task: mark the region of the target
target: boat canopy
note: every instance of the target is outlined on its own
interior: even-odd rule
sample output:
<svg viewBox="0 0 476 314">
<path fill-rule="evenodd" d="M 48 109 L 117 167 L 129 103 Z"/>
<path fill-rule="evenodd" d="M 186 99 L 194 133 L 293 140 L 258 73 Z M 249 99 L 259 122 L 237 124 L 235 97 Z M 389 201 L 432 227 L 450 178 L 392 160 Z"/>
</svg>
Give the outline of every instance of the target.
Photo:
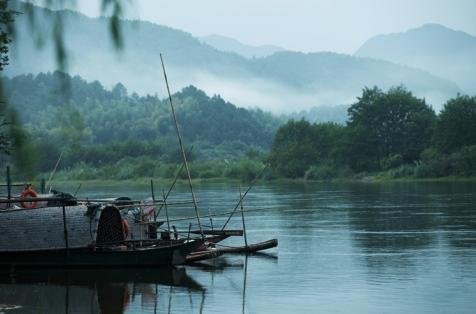
<svg viewBox="0 0 476 314">
<path fill-rule="evenodd" d="M 61 249 L 66 249 L 66 242 L 62 207 L 44 207 L 46 208 L 4 210 L 0 211 L 0 252 L 13 251 L 27 251 Z M 84 248 L 99 243 L 113 242 L 124 240 L 120 212 L 115 206 L 102 207 L 95 205 L 90 206 L 84 205 L 65 207 L 65 213 L 69 248 Z"/>
</svg>

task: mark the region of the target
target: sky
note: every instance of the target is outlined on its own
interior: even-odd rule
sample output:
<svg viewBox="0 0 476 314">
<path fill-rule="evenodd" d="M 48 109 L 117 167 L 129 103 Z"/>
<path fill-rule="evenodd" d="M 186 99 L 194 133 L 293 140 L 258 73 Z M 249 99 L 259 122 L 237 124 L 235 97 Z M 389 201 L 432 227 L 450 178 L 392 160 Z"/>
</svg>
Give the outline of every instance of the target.
<svg viewBox="0 0 476 314">
<path fill-rule="evenodd" d="M 428 23 L 438 23 L 457 30 L 462 30 L 476 37 L 476 0 L 238 0 L 122 0 L 126 5 L 126 14 L 128 18 L 146 20 L 186 31 L 196 36 L 216 34 L 234 38 L 244 43 L 254 45 L 276 45 L 286 49 L 306 52 L 327 51 L 352 54 L 368 39 L 375 35 L 399 32 Z M 77 0 L 75 9 L 89 16 L 100 16 L 100 0 Z"/>
</svg>

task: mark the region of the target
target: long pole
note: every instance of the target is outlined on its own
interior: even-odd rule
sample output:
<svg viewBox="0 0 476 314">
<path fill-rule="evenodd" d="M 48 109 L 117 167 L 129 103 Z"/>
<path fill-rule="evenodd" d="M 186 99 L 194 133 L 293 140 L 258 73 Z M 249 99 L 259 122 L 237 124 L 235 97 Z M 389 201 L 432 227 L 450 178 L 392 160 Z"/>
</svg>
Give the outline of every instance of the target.
<svg viewBox="0 0 476 314">
<path fill-rule="evenodd" d="M 239 206 L 243 199 L 256 183 L 263 173 L 268 166 L 268 164 L 266 164 L 261 171 L 248 188 L 242 196 L 240 196 L 240 199 L 231 213 L 227 220 L 224 224 L 221 230 L 224 230 L 226 226 L 227 225 Z"/>
<path fill-rule="evenodd" d="M 65 243 L 67 256 L 69 259 L 69 243 L 68 234 L 66 218 L 66 215 L 65 206 L 63 202 L 62 208 L 63 220 L 64 233 Z"/>
<path fill-rule="evenodd" d="M 61 160 L 63 153 L 63 151 L 62 151 L 57 161 L 53 170 L 50 175 L 46 185 L 47 188 L 49 185 L 49 192 L 51 189 L 51 185 L 50 185 L 53 178 L 56 172 L 58 166 Z"/>
<path fill-rule="evenodd" d="M 241 210 L 242 222 L 243 230 L 244 234 L 245 248 L 248 248 L 247 236 L 245 223 L 244 212 L 242 196 L 241 189 L 241 185 L 240 187 L 240 204 Z"/>
<path fill-rule="evenodd" d="M 243 284 L 242 299 L 242 313 L 244 314 L 245 312 L 245 307 L 246 295 L 246 291 L 247 273 L 248 255 L 246 255 L 245 258 L 244 278 Z"/>
<path fill-rule="evenodd" d="M 8 200 L 12 199 L 11 198 L 11 183 L 10 168 L 8 165 L 6 168 L 7 190 Z M 9 206 L 7 207 L 10 207 L 10 203 Z"/>
<path fill-rule="evenodd" d="M 179 169 L 176 174 L 174 179 L 166 194 L 166 195 L 163 201 L 165 202 L 168 197 L 173 189 L 176 183 L 182 172 L 184 167 L 184 163 L 182 163 Z M 154 218 L 156 219 L 157 217 L 160 213 L 163 207 L 163 203 L 158 210 L 154 212 Z M 189 151 L 190 154 L 193 150 L 193 145 Z"/>
<path fill-rule="evenodd" d="M 151 195 L 153 203 L 155 203 L 155 197 L 154 186 L 152 178 L 150 181 Z M 155 214 L 155 209 L 154 212 L 154 222 L 158 221 L 157 220 L 157 216 Z"/>
<path fill-rule="evenodd" d="M 166 201 L 164 205 L 165 206 L 165 210 L 166 216 L 167 225 L 169 236 L 170 238 L 170 222 L 168 212 L 168 207 Z M 165 195 L 165 191 L 163 189 L 163 194 L 164 200 L 166 199 Z"/>
<path fill-rule="evenodd" d="M 202 216 L 203 218 L 216 217 L 229 215 L 233 213 L 234 213 L 234 211 L 229 211 L 229 212 L 210 214 L 212 215 L 206 215 Z M 185 217 L 181 218 L 178 218 L 170 219 L 170 222 L 174 222 L 190 220 L 196 218 L 194 217 Z M 264 210 L 263 208 L 258 208 L 256 209 L 252 209 L 244 210 L 244 212 L 252 212 Z M 223 231 L 222 229 L 221 231 Z"/>
<path fill-rule="evenodd" d="M 166 84 L 169 100 L 177 134 L 182 155 L 184 165 L 187 173 L 190 190 L 192 197 L 198 225 L 201 233 L 202 239 L 204 239 L 203 229 L 201 224 L 199 212 L 193 188 L 190 172 L 188 165 L 187 159 L 182 141 L 182 139 L 179 128 L 173 104 L 167 77 L 165 68 L 163 60 L 162 54 L 160 54 L 161 63 Z"/>
</svg>

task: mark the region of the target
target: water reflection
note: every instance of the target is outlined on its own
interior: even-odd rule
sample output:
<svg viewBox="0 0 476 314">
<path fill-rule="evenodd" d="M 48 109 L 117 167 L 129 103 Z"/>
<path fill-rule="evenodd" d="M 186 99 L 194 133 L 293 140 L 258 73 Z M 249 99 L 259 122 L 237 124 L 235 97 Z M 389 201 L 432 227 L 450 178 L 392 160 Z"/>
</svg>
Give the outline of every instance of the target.
<svg viewBox="0 0 476 314">
<path fill-rule="evenodd" d="M 187 274 L 185 268 L 132 269 L 99 269 L 59 270 L 55 269 L 27 270 L 0 273 L 0 304 L 15 306 L 19 306 L 18 312 L 27 313 L 123 313 L 132 308 L 149 310 L 158 308 L 159 294 L 169 291 L 171 296 L 172 290 L 162 289 L 166 287 L 181 289 L 189 293 L 199 293 L 203 295 L 205 289 Z M 170 299 L 168 307 L 172 306 Z"/>
</svg>

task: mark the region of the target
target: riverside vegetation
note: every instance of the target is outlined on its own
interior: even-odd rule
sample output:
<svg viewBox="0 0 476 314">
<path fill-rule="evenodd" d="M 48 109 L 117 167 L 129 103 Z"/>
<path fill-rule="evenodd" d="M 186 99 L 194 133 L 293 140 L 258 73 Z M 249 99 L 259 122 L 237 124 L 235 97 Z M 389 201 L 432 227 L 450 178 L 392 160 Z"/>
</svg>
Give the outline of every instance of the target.
<svg viewBox="0 0 476 314">
<path fill-rule="evenodd" d="M 323 180 L 339 178 L 357 179 L 371 175 L 383 178 L 474 177 L 476 173 L 476 97 L 459 95 L 446 103 L 439 115 L 423 100 L 416 97 L 404 87 L 397 87 L 384 91 L 377 88 L 365 88 L 357 101 L 348 108 L 347 117 L 341 118 L 345 123 L 311 123 L 305 120 L 287 120 L 286 116 L 278 117 L 258 109 L 249 110 L 237 107 L 217 95 L 210 97 L 191 85 L 173 96 L 182 132 L 188 146 L 192 178 L 227 178 L 252 180 L 267 162 L 270 166 L 264 175 L 268 179 L 282 178 Z M 180 156 L 167 102 L 156 96 L 129 94 L 122 84 L 117 84 L 111 91 L 107 90 L 97 81 L 89 83 L 80 78 L 56 72 L 36 75 L 23 75 L 3 80 L 7 100 L 19 112 L 19 119 L 27 132 L 28 145 L 13 154 L 23 165 L 20 170 L 26 179 L 52 170 L 59 156 L 63 153 L 57 178 L 67 180 L 113 179 L 117 180 L 153 177 L 172 178 L 180 165 Z"/>
</svg>

